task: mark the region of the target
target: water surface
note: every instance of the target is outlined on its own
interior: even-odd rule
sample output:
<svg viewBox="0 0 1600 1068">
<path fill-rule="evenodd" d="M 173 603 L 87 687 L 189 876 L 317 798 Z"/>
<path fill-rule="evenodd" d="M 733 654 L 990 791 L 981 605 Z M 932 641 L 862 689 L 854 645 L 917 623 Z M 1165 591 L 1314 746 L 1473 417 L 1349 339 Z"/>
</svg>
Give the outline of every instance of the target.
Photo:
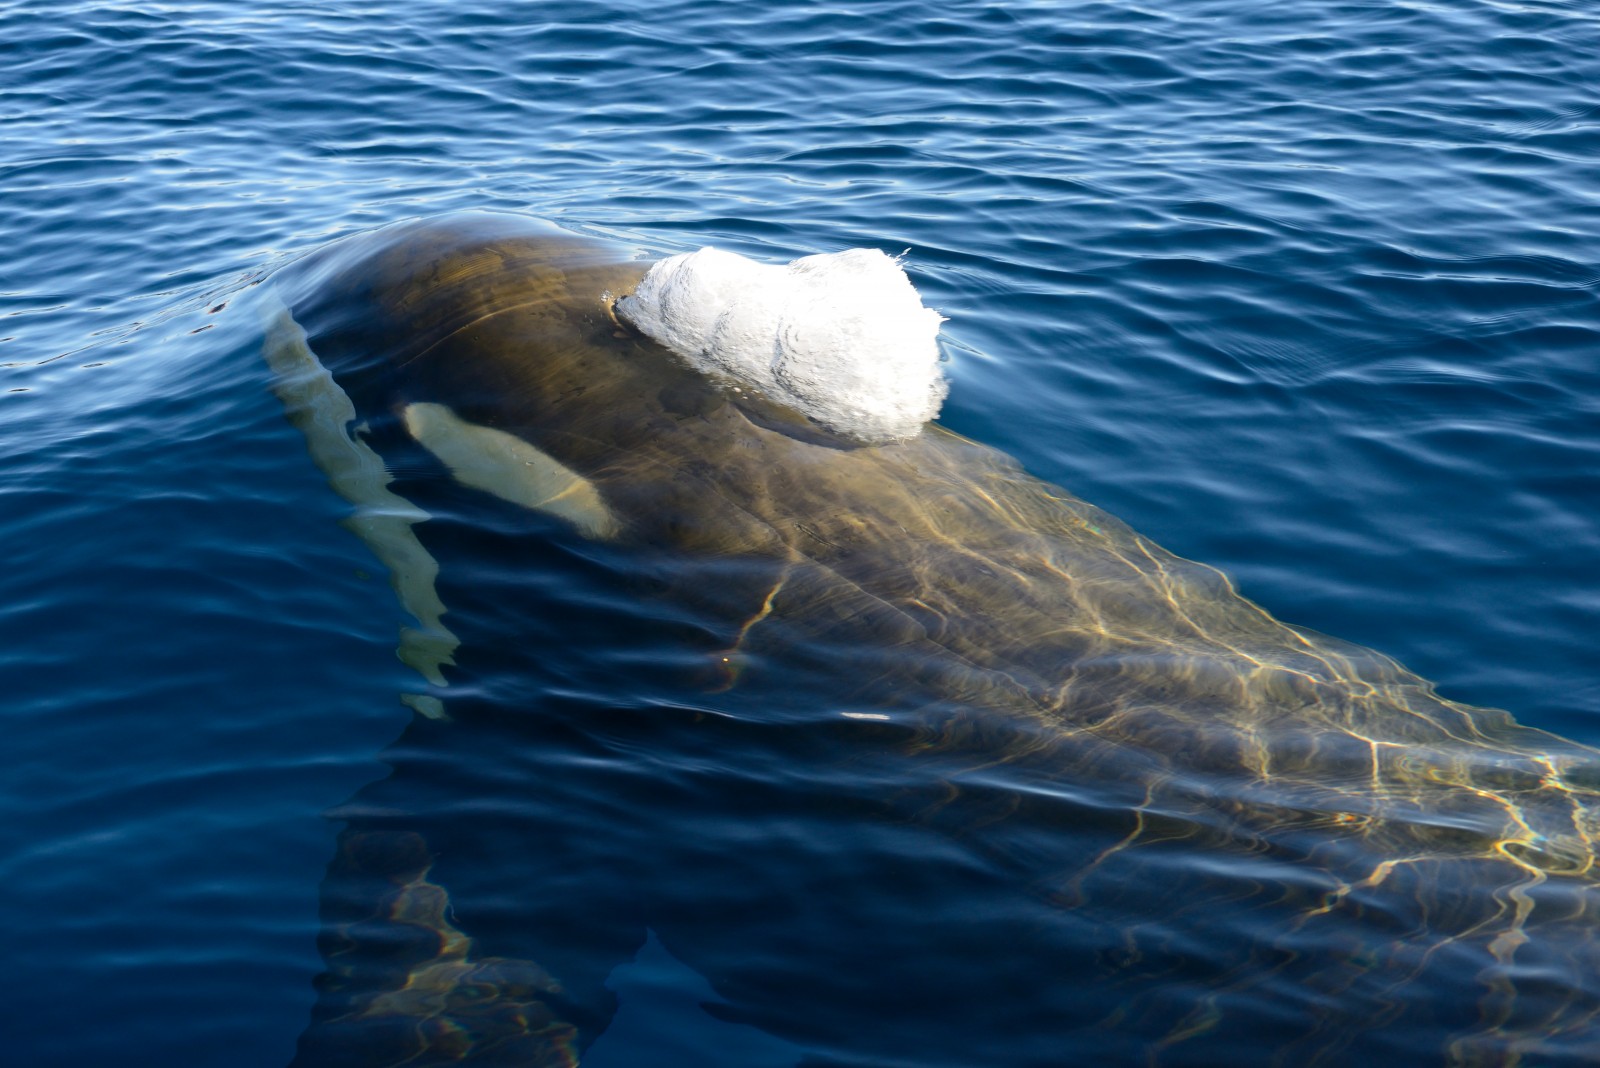
<svg viewBox="0 0 1600 1068">
<path fill-rule="evenodd" d="M 9 691 L 0 866 L 11 900 L 5 1033 L 26 1064 L 286 1064 L 308 1019 L 317 971 L 318 889 L 338 827 L 323 816 L 396 767 L 397 804 L 467 818 L 453 892 L 513 918 L 520 887 L 552 885 L 527 829 L 628 842 L 631 813 L 704 774 L 780 806 L 694 816 L 680 832 L 715 859 L 754 843 L 823 843 L 838 858 L 796 897 L 846 959 L 855 924 L 971 959 L 1050 929 L 1063 955 L 975 985 L 972 1011 L 1007 1035 L 1001 1064 L 1089 1063 L 1117 1048 L 1105 1031 L 1051 1032 L 1051 1007 L 1075 1004 L 1077 964 L 1100 961 L 1097 934 L 1042 908 L 976 834 L 927 835 L 921 855 L 868 864 L 878 831 L 852 805 L 893 793 L 893 776 L 860 766 L 835 810 L 796 804 L 784 760 L 750 766 L 710 749 L 682 768 L 692 701 L 650 717 L 651 664 L 633 664 L 642 700 L 585 729 L 616 741 L 615 754 L 587 777 L 540 759 L 587 707 L 543 678 L 523 676 L 546 721 L 424 736 L 430 744 L 385 754 L 412 715 L 395 697 L 415 684 L 391 650 L 404 615 L 272 396 L 245 290 L 279 265 L 330 239 L 409 217 L 485 207 L 550 217 L 664 254 L 710 244 L 773 260 L 861 245 L 901 253 L 927 303 L 947 316 L 948 426 L 999 447 L 1177 553 L 1218 566 L 1278 618 L 1383 650 L 1461 702 L 1509 709 L 1521 722 L 1600 745 L 1600 683 L 1593 668 L 1600 505 L 1595 358 L 1600 332 L 1600 21 L 1579 3 L 1289 3 L 1262 9 L 1216 3 L 927 5 L 211 4 L 0 4 L 0 531 L 7 553 L 0 654 Z M 665 934 L 618 948 L 619 1021 L 591 1061 L 670 1063 L 781 1064 L 793 1049 L 706 1012 L 668 1011 L 703 982 Z M 995 1052 L 976 1025 L 958 1045 L 911 991 L 878 990 L 875 1040 L 838 1040 L 864 1064 L 978 1063 Z M 634 862 L 573 875 L 578 898 L 625 896 L 652 843 L 632 841 Z M 687 862 L 656 879 L 737 923 L 736 907 Z M 629 667 L 626 646 L 588 647 L 549 622 L 550 655 Z M 779 924 L 748 952 L 799 960 Z M 868 891 L 875 875 L 920 870 L 927 883 Z M 456 578 L 461 604 L 505 576 Z M 909 894 L 928 921 L 907 923 Z"/>
</svg>

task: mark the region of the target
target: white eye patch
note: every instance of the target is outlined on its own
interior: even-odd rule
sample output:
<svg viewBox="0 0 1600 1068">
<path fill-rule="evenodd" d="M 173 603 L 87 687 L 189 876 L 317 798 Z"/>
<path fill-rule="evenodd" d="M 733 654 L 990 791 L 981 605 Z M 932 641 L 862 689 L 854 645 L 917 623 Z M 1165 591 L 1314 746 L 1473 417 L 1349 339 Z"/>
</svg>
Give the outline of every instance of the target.
<svg viewBox="0 0 1600 1068">
<path fill-rule="evenodd" d="M 434 403 L 412 403 L 402 411 L 403 422 L 412 437 L 448 467 L 454 477 L 462 483 L 524 507 L 561 518 L 588 537 L 602 539 L 613 537 L 619 526 L 594 484 L 531 444 L 513 434 L 463 420 L 449 407 Z"/>
</svg>

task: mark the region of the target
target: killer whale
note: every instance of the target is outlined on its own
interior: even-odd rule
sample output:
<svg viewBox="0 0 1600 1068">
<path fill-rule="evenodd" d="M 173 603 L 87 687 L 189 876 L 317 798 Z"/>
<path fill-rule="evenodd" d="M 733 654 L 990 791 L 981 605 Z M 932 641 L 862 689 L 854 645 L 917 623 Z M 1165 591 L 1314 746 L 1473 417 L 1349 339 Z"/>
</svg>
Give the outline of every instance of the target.
<svg viewBox="0 0 1600 1068">
<path fill-rule="evenodd" d="M 444 718 L 461 643 L 434 581 L 441 567 L 417 531 L 429 512 L 390 488 L 392 459 L 407 449 L 464 489 L 550 521 L 576 544 L 602 547 L 610 567 L 648 571 L 651 598 L 676 605 L 720 639 L 704 653 L 708 692 L 791 670 L 830 690 L 832 713 L 867 730 L 880 722 L 904 751 L 1026 764 L 1093 791 L 1127 826 L 1101 849 L 1064 865 L 1052 891 L 1059 908 L 1093 910 L 1108 871 L 1176 844 L 1243 862 L 1269 856 L 1287 872 L 1272 883 L 1282 931 L 1172 1018 L 1141 1024 L 1150 1055 L 1176 1062 L 1270 973 L 1302 974 L 1321 990 L 1372 990 L 1383 1026 L 1406 1026 L 1428 1015 L 1406 992 L 1450 970 L 1470 976 L 1475 1022 L 1452 1029 L 1446 1051 L 1458 1063 L 1577 1060 L 1592 1053 L 1600 753 L 1516 723 L 1505 713 L 1455 704 L 1383 655 L 1281 623 L 1237 594 L 1219 572 L 1171 555 L 1097 508 L 1026 474 L 1007 456 L 930 424 L 910 440 L 862 446 L 756 395 L 735 394 L 632 331 L 613 312 L 649 268 L 623 248 L 513 216 L 483 214 L 406 224 L 336 243 L 280 272 L 267 344 L 281 396 L 331 483 L 355 505 L 350 524 L 381 558 L 416 625 L 401 638 L 401 654 L 432 686 L 408 699 L 425 717 Z M 518 1055 L 523 1063 L 574 1064 L 594 1028 L 541 971 L 482 953 L 447 919 L 424 846 L 408 833 L 358 827 L 346 835 L 329 881 L 362 902 L 330 916 L 329 982 L 304 1054 L 400 1020 L 406 1037 L 388 1063 Z M 1388 916 L 1401 938 L 1366 959 L 1308 961 L 1297 941 L 1319 927 L 1361 933 L 1373 914 Z M 432 933 L 403 966 L 372 967 L 361 922 Z M 1351 1038 L 1311 1030 L 1285 1044 L 1328 1057 Z"/>
</svg>

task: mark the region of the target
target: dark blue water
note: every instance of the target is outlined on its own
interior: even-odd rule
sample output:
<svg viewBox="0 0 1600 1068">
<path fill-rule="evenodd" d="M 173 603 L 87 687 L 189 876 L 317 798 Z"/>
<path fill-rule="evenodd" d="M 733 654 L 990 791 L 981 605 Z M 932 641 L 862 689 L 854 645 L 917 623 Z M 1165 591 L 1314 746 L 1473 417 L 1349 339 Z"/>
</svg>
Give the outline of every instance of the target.
<svg viewBox="0 0 1600 1068">
<path fill-rule="evenodd" d="M 710 4 L 0 4 L 0 664 L 8 700 L 0 788 L 0 880 L 8 907 L 0 1031 L 16 1064 L 283 1065 L 316 996 L 318 891 L 338 826 L 323 815 L 399 767 L 370 798 L 483 820 L 484 832 L 461 837 L 460 892 L 502 893 L 512 923 L 519 889 L 557 879 L 515 833 L 530 824 L 624 842 L 633 797 L 678 797 L 697 773 L 748 776 L 754 795 L 782 796 L 785 766 L 721 767 L 713 750 L 692 770 L 651 759 L 648 738 L 684 729 L 676 714 L 645 730 L 622 711 L 600 728 L 625 804 L 539 763 L 539 728 L 384 755 L 412 715 L 395 697 L 414 684 L 392 650 L 404 614 L 271 394 L 246 290 L 278 265 L 333 238 L 413 216 L 489 207 L 600 229 L 663 253 L 711 244 L 774 260 L 862 245 L 900 252 L 928 304 L 948 316 L 949 427 L 997 446 L 1179 554 L 1217 565 L 1277 617 L 1385 651 L 1457 698 L 1589 744 L 1600 744 L 1600 242 L 1600 19 L 1583 3 L 1452 3 Z M 985 890 L 1010 875 L 971 835 L 930 836 L 927 885 L 884 885 L 852 866 L 883 829 L 852 814 L 879 784 L 866 766 L 840 805 L 770 806 L 671 828 L 713 857 L 768 839 L 841 843 L 815 891 L 854 890 L 832 933 L 926 909 L 908 944 L 959 949 L 1042 922 Z M 696 946 L 664 934 L 620 947 L 608 983 L 622 1009 L 585 1064 L 792 1064 L 808 1050 L 754 1028 L 729 1006 L 799 991 L 731 989 L 689 967 Z M 1096 1063 L 1125 1050 L 1092 1032 L 1016 1031 L 990 1044 L 885 993 L 857 1043 L 818 1027 L 818 1064 Z M 975 1021 L 1007 1021 L 993 1005 L 1070 1002 L 1076 965 L 972 975 Z M 647 877 L 737 915 L 738 897 L 688 853 Z M 642 868 L 624 855 L 569 887 L 576 900 L 614 897 Z M 748 948 L 782 975 L 783 938 Z M 475 745 L 499 755 L 480 781 L 467 774 Z"/>
</svg>

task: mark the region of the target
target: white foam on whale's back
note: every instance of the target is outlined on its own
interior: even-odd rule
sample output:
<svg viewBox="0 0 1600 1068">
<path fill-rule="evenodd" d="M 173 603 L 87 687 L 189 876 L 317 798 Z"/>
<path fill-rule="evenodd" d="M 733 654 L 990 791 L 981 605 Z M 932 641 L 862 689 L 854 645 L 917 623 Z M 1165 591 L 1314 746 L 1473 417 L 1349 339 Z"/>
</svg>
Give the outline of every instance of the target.
<svg viewBox="0 0 1600 1068">
<path fill-rule="evenodd" d="M 759 263 L 737 254 L 709 247 L 660 261 L 652 267 L 633 294 L 618 302 L 618 312 L 640 330 L 704 371 L 758 391 L 842 435 L 864 442 L 880 443 L 912 437 L 937 414 L 948 388 L 940 370 L 937 337 L 942 317 L 926 307 L 897 260 L 877 250 L 861 249 L 804 257 L 782 266 Z"/>
</svg>

